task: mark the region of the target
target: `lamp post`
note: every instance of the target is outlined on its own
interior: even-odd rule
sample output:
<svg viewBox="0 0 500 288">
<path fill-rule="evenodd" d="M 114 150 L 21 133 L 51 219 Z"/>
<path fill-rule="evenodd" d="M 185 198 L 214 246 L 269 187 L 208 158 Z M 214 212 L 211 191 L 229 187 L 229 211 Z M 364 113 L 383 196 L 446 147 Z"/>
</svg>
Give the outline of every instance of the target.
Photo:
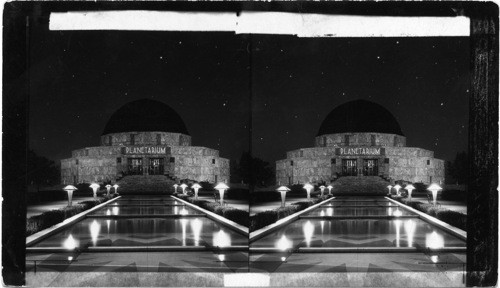
<svg viewBox="0 0 500 288">
<path fill-rule="evenodd" d="M 93 196 L 95 200 L 97 197 L 97 192 L 100 187 L 100 185 L 95 183 L 93 183 L 89 186 L 93 191 Z"/>
<path fill-rule="evenodd" d="M 182 192 L 185 196 L 186 193 L 185 189 L 187 189 L 185 188 L 189 186 L 184 183 L 183 182 L 180 186 L 182 190 Z"/>
<path fill-rule="evenodd" d="M 390 197 L 391 194 L 391 189 L 394 187 L 392 185 L 388 185 L 387 187 L 388 189 L 388 193 Z"/>
<path fill-rule="evenodd" d="M 443 189 L 438 185 L 439 184 L 433 183 L 426 189 L 432 192 L 433 199 L 433 203 L 434 207 L 436 205 L 437 195 L 438 191 Z"/>
<path fill-rule="evenodd" d="M 69 207 L 72 206 L 72 200 L 73 192 L 78 189 L 75 186 L 71 185 L 68 185 L 62 189 L 65 190 L 67 192 L 68 196 L 68 205 Z"/>
<path fill-rule="evenodd" d="M 219 191 L 220 199 L 220 203 L 222 207 L 223 205 L 223 203 L 224 193 L 226 189 L 230 189 L 229 188 L 225 183 L 221 182 L 213 188 Z"/>
<path fill-rule="evenodd" d="M 313 189 L 314 189 L 314 185 L 313 187 L 310 183 L 306 183 L 303 187 L 305 190 L 306 188 L 307 194 L 307 199 L 310 199 L 310 194 Z"/>
<path fill-rule="evenodd" d="M 412 191 L 416 188 L 411 184 L 408 185 L 404 188 L 408 191 L 409 201 L 411 201 Z"/>
<path fill-rule="evenodd" d="M 194 189 L 195 193 L 195 198 L 197 201 L 198 197 L 198 191 L 201 187 L 202 186 L 197 183 L 194 184 L 190 187 L 193 189 Z"/>
<path fill-rule="evenodd" d="M 328 192 L 329 190 L 328 195 L 332 195 L 331 191 L 333 188 L 332 184 L 331 186 L 330 184 L 328 187 L 327 185 Z"/>
<path fill-rule="evenodd" d="M 275 190 L 281 193 L 281 207 L 285 207 L 286 193 L 291 190 L 287 187 L 285 186 L 281 186 Z"/>
<path fill-rule="evenodd" d="M 400 190 L 401 186 L 398 184 L 397 184 L 392 188 L 396 189 L 396 195 L 399 196 L 400 196 L 399 188 Z"/>
<path fill-rule="evenodd" d="M 118 194 L 117 190 L 119 187 L 120 186 L 116 184 L 114 185 L 113 186 L 114 190 L 115 188 L 115 193 Z"/>
<path fill-rule="evenodd" d="M 112 186 L 108 184 L 108 185 L 105 186 L 107 190 L 107 194 L 109 197 L 109 193 Z"/>
<path fill-rule="evenodd" d="M 174 189 L 174 193 L 177 193 L 177 187 L 180 185 L 176 184 L 175 184 L 173 185 Z"/>
<path fill-rule="evenodd" d="M 326 187 L 323 185 L 322 185 L 319 187 L 321 192 L 321 198 L 323 195 L 324 191 Z"/>
</svg>

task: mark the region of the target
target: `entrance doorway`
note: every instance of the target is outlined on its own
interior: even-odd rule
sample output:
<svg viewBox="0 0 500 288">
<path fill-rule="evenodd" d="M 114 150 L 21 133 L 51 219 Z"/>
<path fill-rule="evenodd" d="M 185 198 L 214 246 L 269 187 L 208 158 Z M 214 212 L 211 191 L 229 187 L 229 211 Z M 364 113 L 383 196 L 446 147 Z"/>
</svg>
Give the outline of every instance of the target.
<svg viewBox="0 0 500 288">
<path fill-rule="evenodd" d="M 164 159 L 162 158 L 150 158 L 149 175 L 163 175 L 164 173 Z"/>
<path fill-rule="evenodd" d="M 128 174 L 131 175 L 142 175 L 143 173 L 143 167 L 142 158 L 128 158 Z"/>
<path fill-rule="evenodd" d="M 357 176 L 357 160 L 355 159 L 343 159 L 342 162 L 342 175 L 345 176 Z"/>
<path fill-rule="evenodd" d="M 364 160 L 363 171 L 363 175 L 366 176 L 377 176 L 378 174 L 378 160 L 376 159 L 366 159 Z"/>
</svg>

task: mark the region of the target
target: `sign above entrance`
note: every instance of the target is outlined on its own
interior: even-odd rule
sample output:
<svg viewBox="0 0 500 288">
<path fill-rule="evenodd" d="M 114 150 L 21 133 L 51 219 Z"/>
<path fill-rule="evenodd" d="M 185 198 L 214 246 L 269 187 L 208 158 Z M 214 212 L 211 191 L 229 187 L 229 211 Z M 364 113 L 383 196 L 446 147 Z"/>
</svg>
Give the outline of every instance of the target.
<svg viewBox="0 0 500 288">
<path fill-rule="evenodd" d="M 126 147 L 122 147 L 122 154 L 144 154 L 148 155 L 153 154 L 165 154 L 170 153 L 170 151 L 169 147 L 163 146 L 128 146 Z"/>
<path fill-rule="evenodd" d="M 336 148 L 336 155 L 341 156 L 378 156 L 385 155 L 385 148 L 377 147 L 343 147 L 339 148 Z"/>
</svg>

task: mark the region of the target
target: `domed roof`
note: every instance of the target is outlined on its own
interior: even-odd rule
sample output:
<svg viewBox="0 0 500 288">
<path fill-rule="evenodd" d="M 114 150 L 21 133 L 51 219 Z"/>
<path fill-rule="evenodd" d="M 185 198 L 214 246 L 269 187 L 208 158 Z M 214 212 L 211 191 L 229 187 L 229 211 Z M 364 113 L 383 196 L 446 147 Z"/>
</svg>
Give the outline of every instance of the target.
<svg viewBox="0 0 500 288">
<path fill-rule="evenodd" d="M 161 102 L 148 99 L 142 99 L 127 103 L 121 107 L 111 116 L 106 125 L 102 134 L 103 135 L 112 133 L 131 132 L 149 132 L 156 131 L 163 132 L 180 133 L 189 135 L 186 127 L 180 116 L 169 106 Z"/>
<path fill-rule="evenodd" d="M 382 106 L 376 103 L 364 100 L 354 100 L 340 105 L 333 109 L 325 118 L 321 125 L 317 136 L 328 134 L 356 132 L 366 132 L 394 134 L 404 136 L 398 122 L 390 112 Z"/>
</svg>

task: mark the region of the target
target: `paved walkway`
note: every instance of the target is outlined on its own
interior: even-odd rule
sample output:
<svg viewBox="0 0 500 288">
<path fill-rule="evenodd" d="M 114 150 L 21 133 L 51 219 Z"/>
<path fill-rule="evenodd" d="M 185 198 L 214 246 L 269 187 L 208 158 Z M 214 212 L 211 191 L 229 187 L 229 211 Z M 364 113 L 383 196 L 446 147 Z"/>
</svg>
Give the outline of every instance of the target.
<svg viewBox="0 0 500 288">
<path fill-rule="evenodd" d="M 67 206 L 69 201 L 65 200 L 56 200 L 58 201 L 54 201 L 44 202 L 40 204 L 28 205 L 27 208 L 27 218 L 29 218 L 36 215 L 42 214 L 42 213 L 47 211 L 59 209 Z M 75 204 L 82 201 L 93 200 L 93 196 L 89 197 L 77 196 L 72 199 L 73 204 Z"/>
</svg>

